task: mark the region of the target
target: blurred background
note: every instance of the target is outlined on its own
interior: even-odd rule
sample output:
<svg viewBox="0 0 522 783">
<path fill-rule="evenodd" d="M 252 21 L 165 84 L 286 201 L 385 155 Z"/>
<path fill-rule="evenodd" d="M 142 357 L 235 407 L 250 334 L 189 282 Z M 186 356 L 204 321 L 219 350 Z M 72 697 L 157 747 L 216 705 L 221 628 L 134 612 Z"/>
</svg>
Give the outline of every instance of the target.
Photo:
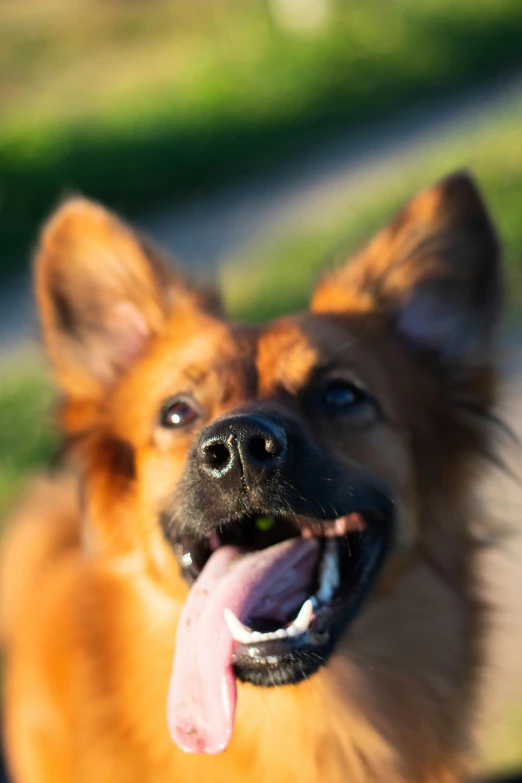
<svg viewBox="0 0 522 783">
<path fill-rule="evenodd" d="M 29 277 L 31 252 L 42 220 L 66 196 L 77 192 L 101 201 L 149 232 L 197 276 L 219 279 L 231 314 L 244 319 L 260 319 L 305 306 L 311 283 L 321 267 L 351 250 L 418 189 L 457 168 L 469 168 L 476 175 L 504 241 L 508 278 L 508 312 L 500 359 L 511 381 L 506 387 L 503 415 L 515 430 L 522 431 L 522 399 L 517 373 L 522 367 L 522 105 L 522 2 L 515 0 L 261 0 L 0 0 L 0 516 L 4 516 L 29 474 L 48 461 L 57 441 L 52 425 L 52 390 L 38 351 Z M 497 610 L 492 617 L 491 664 L 484 676 L 480 746 L 484 769 L 494 770 L 522 764 L 522 544 L 518 532 L 522 495 L 515 481 L 500 473 L 484 484 L 490 506 L 511 531 L 484 554 L 483 569 Z M 516 449 L 509 457 L 515 471 L 521 460 Z"/>
</svg>

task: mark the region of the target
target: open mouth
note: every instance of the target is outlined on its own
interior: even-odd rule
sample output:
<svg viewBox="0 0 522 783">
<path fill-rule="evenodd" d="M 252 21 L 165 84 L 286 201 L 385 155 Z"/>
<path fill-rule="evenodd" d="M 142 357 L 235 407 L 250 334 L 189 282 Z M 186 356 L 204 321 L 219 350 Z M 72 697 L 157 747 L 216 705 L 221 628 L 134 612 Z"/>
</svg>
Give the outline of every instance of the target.
<svg viewBox="0 0 522 783">
<path fill-rule="evenodd" d="M 293 538 L 315 539 L 318 543 L 317 555 L 312 568 L 294 569 L 283 583 L 279 583 L 263 595 L 247 617 L 239 618 L 229 609 L 225 610 L 225 620 L 234 641 L 234 661 L 237 677 L 263 685 L 277 685 L 302 679 L 311 673 L 308 669 L 281 667 L 281 660 L 289 656 L 293 649 L 305 646 L 324 647 L 329 645 L 336 621 L 345 625 L 353 615 L 372 582 L 385 550 L 389 531 L 383 512 L 371 514 L 352 512 L 333 521 L 324 522 L 296 516 L 292 518 L 254 513 L 223 526 L 206 538 L 198 539 L 182 536 L 175 543 L 174 550 L 185 578 L 191 584 L 197 579 L 211 555 L 222 546 L 235 546 L 245 553 L 263 550 Z M 315 656 L 315 669 L 322 664 L 321 657 Z M 262 670 L 276 666 L 270 677 Z"/>
<path fill-rule="evenodd" d="M 374 583 L 388 547 L 392 530 L 391 515 L 380 508 L 372 511 L 352 511 L 327 522 L 296 515 L 285 516 L 256 511 L 220 526 L 205 538 L 179 535 L 172 544 L 184 577 L 192 586 L 180 619 L 169 702 L 169 726 L 176 743 L 187 751 L 214 753 L 225 749 L 231 735 L 235 708 L 236 678 L 262 687 L 295 683 L 311 675 L 327 660 L 340 634 L 352 619 Z"/>
</svg>

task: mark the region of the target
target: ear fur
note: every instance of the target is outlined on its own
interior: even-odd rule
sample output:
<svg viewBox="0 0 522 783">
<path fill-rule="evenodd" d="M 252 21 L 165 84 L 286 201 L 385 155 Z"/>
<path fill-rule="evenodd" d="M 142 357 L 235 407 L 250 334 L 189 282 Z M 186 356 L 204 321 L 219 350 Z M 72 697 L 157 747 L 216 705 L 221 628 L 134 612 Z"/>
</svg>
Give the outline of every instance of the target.
<svg viewBox="0 0 522 783">
<path fill-rule="evenodd" d="M 107 387 L 142 353 L 151 337 L 160 332 L 170 309 L 183 303 L 196 303 L 197 297 L 167 265 L 157 250 L 137 235 L 114 215 L 98 205 L 82 198 L 75 198 L 62 206 L 45 226 L 37 252 L 36 265 L 36 293 L 45 344 L 62 388 L 69 396 L 94 397 L 102 395 Z"/>
<path fill-rule="evenodd" d="M 312 303 L 313 312 L 375 311 L 390 319 L 399 335 L 416 349 L 435 353 L 443 362 L 472 362 L 488 348 L 501 309 L 502 291 L 499 249 L 496 235 L 474 182 L 466 173 L 457 173 L 419 194 L 349 263 L 324 279 L 316 289 Z"/>
</svg>

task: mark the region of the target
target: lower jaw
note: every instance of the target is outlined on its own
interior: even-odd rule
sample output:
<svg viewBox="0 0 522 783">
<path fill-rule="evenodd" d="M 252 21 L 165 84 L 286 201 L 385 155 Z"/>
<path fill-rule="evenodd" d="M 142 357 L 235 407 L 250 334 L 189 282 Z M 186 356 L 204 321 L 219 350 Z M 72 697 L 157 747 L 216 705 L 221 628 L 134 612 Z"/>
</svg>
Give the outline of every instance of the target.
<svg viewBox="0 0 522 783">
<path fill-rule="evenodd" d="M 273 656 L 264 651 L 253 655 L 248 651 L 236 651 L 233 660 L 234 673 L 239 681 L 263 687 L 273 687 L 298 683 L 310 677 L 326 664 L 333 649 L 333 645 L 330 641 L 321 647 L 303 644 L 302 647 L 292 649 L 285 653 L 279 653 Z"/>
<path fill-rule="evenodd" d="M 268 687 L 297 683 L 309 677 L 325 665 L 334 647 L 336 635 L 336 625 L 332 623 L 321 631 L 312 629 L 297 638 L 268 641 L 260 644 L 244 644 L 236 641 L 233 657 L 233 665 L 236 676 L 240 681 Z"/>
</svg>

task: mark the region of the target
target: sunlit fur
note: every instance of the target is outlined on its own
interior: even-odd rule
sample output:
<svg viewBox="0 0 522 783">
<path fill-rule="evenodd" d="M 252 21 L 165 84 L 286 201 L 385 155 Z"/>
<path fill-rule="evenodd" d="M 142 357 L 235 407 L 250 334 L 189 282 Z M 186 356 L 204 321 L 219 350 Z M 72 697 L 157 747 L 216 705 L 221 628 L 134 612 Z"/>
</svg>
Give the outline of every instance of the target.
<svg viewBox="0 0 522 783">
<path fill-rule="evenodd" d="M 317 287 L 309 313 L 285 318 L 259 328 L 230 324 L 211 297 L 197 293 L 169 271 L 156 250 L 102 208 L 80 199 L 65 204 L 45 227 L 37 256 L 36 282 L 44 339 L 62 394 L 60 417 L 71 455 L 65 471 L 28 491 L 5 542 L 1 572 L 1 619 L 5 658 L 5 744 L 14 783 L 139 783 L 159 781 L 346 783 L 451 783 L 462 779 L 472 763 L 471 737 L 477 671 L 484 625 L 474 574 L 472 491 L 483 460 L 493 448 L 482 415 L 494 405 L 493 336 L 499 305 L 499 274 L 495 238 L 474 186 L 465 175 L 456 175 L 418 196 L 355 260 L 326 277 Z M 378 399 L 385 416 L 362 428 L 326 420 L 305 420 L 315 437 L 341 465 L 356 465 L 388 483 L 396 500 L 398 526 L 395 544 L 377 586 L 324 669 L 299 685 L 265 689 L 240 684 L 235 730 L 229 750 L 215 757 L 187 756 L 172 743 L 167 730 L 166 699 L 178 618 L 188 591 L 157 518 L 175 495 L 194 433 L 168 433 L 156 423 L 162 402 L 175 392 L 195 388 L 206 409 L 206 421 L 262 397 L 306 419 L 295 399 L 319 363 L 349 370 Z M 446 297 L 450 331 L 422 317 L 417 334 L 416 297 Z"/>
</svg>

